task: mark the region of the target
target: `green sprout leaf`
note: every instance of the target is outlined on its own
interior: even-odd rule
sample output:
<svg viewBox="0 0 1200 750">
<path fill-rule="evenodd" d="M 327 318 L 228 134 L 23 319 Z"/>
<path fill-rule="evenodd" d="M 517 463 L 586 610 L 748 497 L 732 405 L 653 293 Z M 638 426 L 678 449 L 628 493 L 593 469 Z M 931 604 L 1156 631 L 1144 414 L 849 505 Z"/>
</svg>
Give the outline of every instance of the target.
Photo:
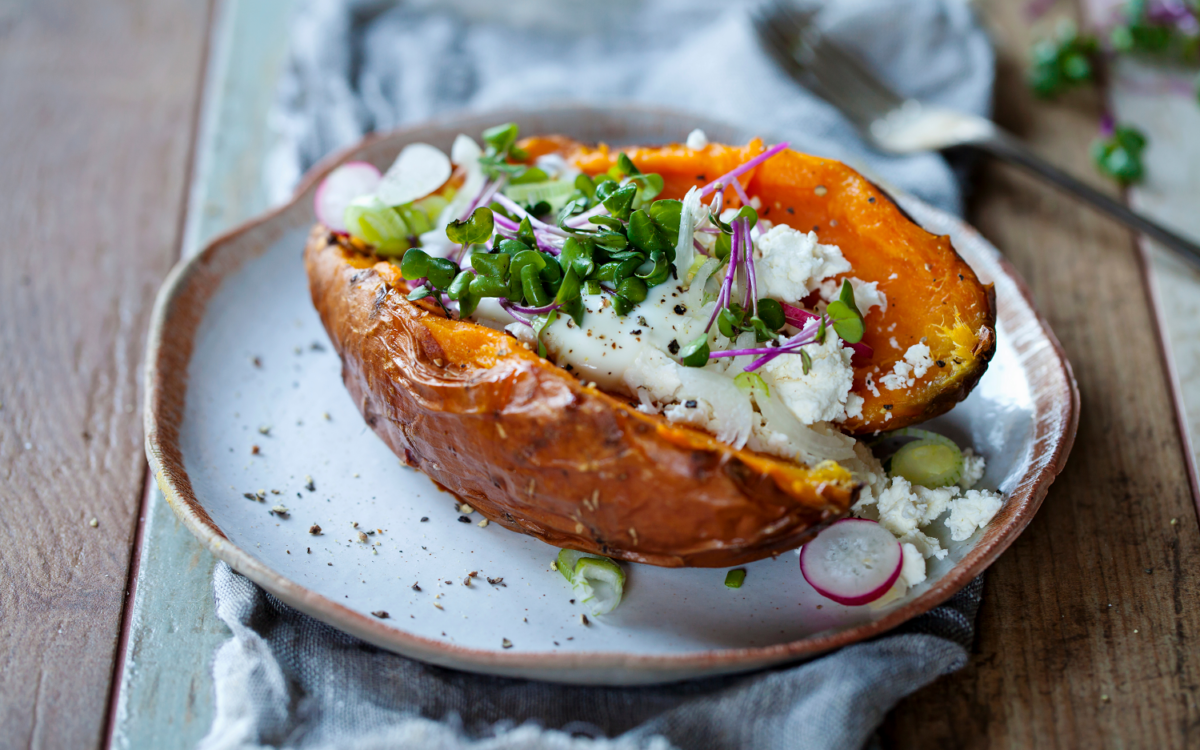
<svg viewBox="0 0 1200 750">
<path fill-rule="evenodd" d="M 612 216 L 622 220 L 629 220 L 632 209 L 632 204 L 637 192 L 636 186 L 626 185 L 619 188 L 603 199 L 602 203 Z"/>
<path fill-rule="evenodd" d="M 626 153 L 622 152 L 618 154 L 617 163 L 617 167 L 622 175 L 633 176 L 641 174 L 640 170 L 636 167 Z"/>
<path fill-rule="evenodd" d="M 589 200 L 594 198 L 596 193 L 596 183 L 588 175 L 580 173 L 575 179 L 574 184 L 575 188 L 583 193 Z"/>
<path fill-rule="evenodd" d="M 1098 54 L 1099 44 L 1094 36 L 1080 35 L 1073 24 L 1065 23 L 1060 25 L 1054 37 L 1040 41 L 1033 46 L 1029 82 L 1036 95 L 1047 98 L 1055 96 L 1069 89 L 1093 80 L 1095 72 L 1094 60 Z"/>
<path fill-rule="evenodd" d="M 1130 184 L 1140 180 L 1144 172 L 1142 154 L 1147 142 L 1145 137 L 1138 129 L 1128 126 L 1117 126 L 1109 137 L 1097 139 L 1091 146 L 1091 155 L 1099 171 L 1123 184 Z"/>
<path fill-rule="evenodd" d="M 734 220 L 741 219 L 746 219 L 749 223 L 749 228 L 753 228 L 756 224 L 758 220 L 758 215 L 754 208 L 750 206 L 742 206 L 739 210 Z"/>
<path fill-rule="evenodd" d="M 832 323 L 834 330 L 841 339 L 848 343 L 858 343 L 863 337 L 865 330 L 863 318 L 856 306 L 854 299 L 853 288 L 849 280 L 844 280 L 838 300 L 829 303 L 826 312 Z"/>
<path fill-rule="evenodd" d="M 407 299 L 411 301 L 416 301 L 432 295 L 436 292 L 434 289 L 427 285 L 422 285 L 413 290 L 407 295 Z"/>
<path fill-rule="evenodd" d="M 471 272 L 463 270 L 459 273 L 450 284 L 447 290 L 447 294 L 451 300 L 458 301 L 464 296 L 469 293 L 469 285 L 474 276 Z"/>
<path fill-rule="evenodd" d="M 516 141 L 518 136 L 518 126 L 512 122 L 494 126 L 483 131 L 482 137 L 486 144 L 490 146 L 498 153 L 506 153 Z"/>
<path fill-rule="evenodd" d="M 538 356 L 545 358 L 547 355 L 547 350 L 541 338 L 542 333 L 557 317 L 557 311 L 553 310 L 547 314 L 536 316 L 532 322 L 532 327 L 538 343 Z"/>
<path fill-rule="evenodd" d="M 446 227 L 446 235 L 450 241 L 464 246 L 483 242 L 490 238 L 494 229 L 494 216 L 492 210 L 486 207 L 477 207 L 466 220 L 458 221 L 453 221 Z"/>
<path fill-rule="evenodd" d="M 802 371 L 804 375 L 809 374 L 813 365 L 811 356 L 805 348 L 801 348 L 800 353 L 802 364 Z"/>
<path fill-rule="evenodd" d="M 758 301 L 758 316 L 770 331 L 777 331 L 783 327 L 786 323 L 786 317 L 781 304 L 776 300 L 768 298 L 763 298 Z"/>
<path fill-rule="evenodd" d="M 733 339 L 737 337 L 741 330 L 743 315 L 739 305 L 734 304 L 729 307 L 722 309 L 717 318 L 717 323 L 720 333 L 728 338 Z"/>
<path fill-rule="evenodd" d="M 427 276 L 431 258 L 425 251 L 418 248 L 411 248 L 406 252 L 401 260 L 400 270 L 402 275 L 405 279 L 412 280 L 423 278 Z"/>
<path fill-rule="evenodd" d="M 707 334 L 703 334 L 682 348 L 680 352 L 681 363 L 686 366 L 691 367 L 704 367 L 709 360 L 710 350 L 707 338 Z"/>
</svg>

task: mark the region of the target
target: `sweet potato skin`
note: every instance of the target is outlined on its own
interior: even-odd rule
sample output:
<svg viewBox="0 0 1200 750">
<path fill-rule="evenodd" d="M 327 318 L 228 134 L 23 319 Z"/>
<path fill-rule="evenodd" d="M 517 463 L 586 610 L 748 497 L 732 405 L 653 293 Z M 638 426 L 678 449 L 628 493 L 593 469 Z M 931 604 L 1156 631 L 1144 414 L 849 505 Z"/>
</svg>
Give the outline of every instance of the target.
<svg viewBox="0 0 1200 750">
<path fill-rule="evenodd" d="M 722 444 L 707 434 L 638 412 L 626 403 L 582 383 L 502 333 L 465 321 L 452 320 L 405 298 L 403 280 L 395 266 L 365 256 L 318 225 L 311 234 L 304 254 L 313 302 L 343 363 L 343 379 L 366 421 L 397 455 L 473 506 L 489 520 L 556 545 L 659 566 L 729 567 L 797 547 L 849 510 L 860 489 L 848 472 L 831 461 L 809 468 Z"/>
</svg>

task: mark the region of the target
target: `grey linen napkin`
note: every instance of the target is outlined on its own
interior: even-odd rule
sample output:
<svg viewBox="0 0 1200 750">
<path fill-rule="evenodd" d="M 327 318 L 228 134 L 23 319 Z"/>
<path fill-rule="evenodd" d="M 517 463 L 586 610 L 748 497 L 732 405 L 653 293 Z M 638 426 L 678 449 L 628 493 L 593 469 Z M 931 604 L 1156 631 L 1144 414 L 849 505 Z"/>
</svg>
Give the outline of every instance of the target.
<svg viewBox="0 0 1200 750">
<path fill-rule="evenodd" d="M 275 747 L 318 748 L 656 749 L 663 748 L 856 748 L 868 741 L 884 716 L 901 698 L 966 664 L 983 583 L 978 578 L 944 605 L 889 634 L 804 664 L 752 674 L 641 688 L 587 688 L 481 676 L 435 667 L 379 650 L 284 605 L 221 563 L 214 578 L 217 614 L 234 633 L 213 659 L 217 714 L 202 749 Z M 274 115 L 281 145 L 272 155 L 266 179 L 273 196 L 285 199 L 304 170 L 325 154 L 374 130 L 385 130 L 463 108 L 477 110 L 543 101 L 647 102 L 753 126 L 812 152 L 849 161 L 942 208 L 959 212 L 962 196 L 952 170 L 939 155 L 889 156 L 870 151 L 836 111 L 786 78 L 757 46 L 745 7 L 722 0 L 539 0 L 498 3 L 470 0 L 387 3 L 346 0 L 313 0 L 303 5 L 294 22 L 292 55 Z M 855 47 L 901 90 L 926 100 L 984 114 L 988 110 L 993 76 L 992 49 L 967 6 L 958 0 L 850 0 L 828 7 L 822 21 L 847 44 Z"/>
</svg>

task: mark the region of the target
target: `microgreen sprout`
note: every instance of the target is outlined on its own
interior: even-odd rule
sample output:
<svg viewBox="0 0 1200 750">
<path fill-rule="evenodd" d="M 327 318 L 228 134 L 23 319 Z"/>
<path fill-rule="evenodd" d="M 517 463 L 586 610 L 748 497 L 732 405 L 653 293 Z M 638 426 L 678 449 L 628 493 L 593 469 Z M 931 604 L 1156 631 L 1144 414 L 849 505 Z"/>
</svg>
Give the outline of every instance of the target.
<svg viewBox="0 0 1200 750">
<path fill-rule="evenodd" d="M 1093 79 L 1098 45 L 1096 38 L 1089 35 L 1080 35 L 1073 24 L 1065 22 L 1060 24 L 1053 38 L 1041 40 L 1033 46 L 1033 60 L 1029 82 L 1035 93 L 1043 97 L 1053 97 L 1070 88 L 1081 85 Z"/>
<path fill-rule="evenodd" d="M 1099 171 L 1124 184 L 1136 182 L 1142 178 L 1144 170 L 1142 160 L 1142 154 L 1147 142 L 1141 131 L 1131 126 L 1117 126 L 1109 116 L 1102 121 L 1101 136 L 1091 144 L 1091 155 Z"/>
</svg>

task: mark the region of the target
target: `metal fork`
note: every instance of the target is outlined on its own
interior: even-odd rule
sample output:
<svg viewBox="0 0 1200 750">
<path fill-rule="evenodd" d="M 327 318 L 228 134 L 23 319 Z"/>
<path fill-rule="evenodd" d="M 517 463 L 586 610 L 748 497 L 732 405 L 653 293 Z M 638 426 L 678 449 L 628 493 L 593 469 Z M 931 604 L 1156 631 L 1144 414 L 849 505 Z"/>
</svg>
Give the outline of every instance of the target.
<svg viewBox="0 0 1200 750">
<path fill-rule="evenodd" d="M 825 37 L 813 21 L 818 11 L 800 10 L 785 0 L 772 0 L 754 13 L 754 25 L 766 48 L 790 76 L 838 108 L 877 149 L 897 154 L 962 147 L 974 148 L 1029 171 L 1175 251 L 1200 270 L 1200 247 L 1064 172 L 1034 154 L 1021 141 L 984 117 L 928 105 L 896 93 L 853 55 Z"/>
</svg>

